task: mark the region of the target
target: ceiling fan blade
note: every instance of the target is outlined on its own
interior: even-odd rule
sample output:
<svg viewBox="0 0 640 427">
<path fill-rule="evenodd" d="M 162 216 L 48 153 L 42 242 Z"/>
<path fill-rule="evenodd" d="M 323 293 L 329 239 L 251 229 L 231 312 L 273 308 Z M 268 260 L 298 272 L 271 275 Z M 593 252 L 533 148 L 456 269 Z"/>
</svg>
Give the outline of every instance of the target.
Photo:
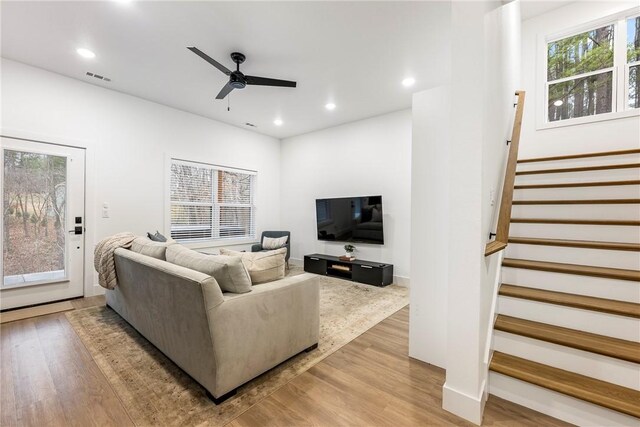
<svg viewBox="0 0 640 427">
<path fill-rule="evenodd" d="M 267 78 L 263 77 L 251 76 L 245 76 L 246 82 L 249 85 L 277 86 L 280 87 L 291 87 L 296 88 L 296 82 L 292 81 L 283 80 Z"/>
<path fill-rule="evenodd" d="M 234 88 L 228 82 L 221 90 L 217 96 L 216 95 L 216 99 L 224 99 Z"/>
<path fill-rule="evenodd" d="M 215 67 L 222 72 L 227 75 L 231 75 L 231 71 L 227 68 L 221 64 L 216 61 L 212 58 L 197 48 L 195 47 L 187 47 L 187 48 L 200 57 Z"/>
</svg>

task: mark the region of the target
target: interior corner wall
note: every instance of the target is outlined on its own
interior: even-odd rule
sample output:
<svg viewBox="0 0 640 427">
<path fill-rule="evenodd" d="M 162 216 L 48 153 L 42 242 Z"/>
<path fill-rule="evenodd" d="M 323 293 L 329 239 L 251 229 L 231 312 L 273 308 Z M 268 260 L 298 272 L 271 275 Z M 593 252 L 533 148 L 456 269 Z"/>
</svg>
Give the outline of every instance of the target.
<svg viewBox="0 0 640 427">
<path fill-rule="evenodd" d="M 508 128 L 513 116 L 514 86 L 517 82 L 517 49 L 511 42 L 519 39 L 520 3 L 516 1 L 505 4 L 496 1 L 452 2 L 452 43 L 451 128 L 449 154 L 449 212 L 446 356 L 446 381 L 443 387 L 443 408 L 476 424 L 480 424 L 486 398 L 487 365 L 484 359 L 488 334 L 492 320 L 491 315 L 493 281 L 497 273 L 497 262 L 492 257 L 484 258 L 484 247 L 488 241 L 496 207 L 491 205 L 491 193 L 498 193 L 504 171 L 504 163 L 507 151 Z M 473 76 L 468 74 L 468 64 L 475 64 Z"/>
<path fill-rule="evenodd" d="M 412 136 L 411 195 L 411 268 L 410 273 L 412 284 L 410 293 L 409 356 L 446 369 L 447 359 L 447 297 L 449 273 L 449 185 L 450 161 L 449 155 L 451 116 L 451 86 L 445 85 L 413 94 L 412 106 L 413 124 Z"/>
<path fill-rule="evenodd" d="M 526 158 L 636 148 L 640 147 L 640 116 L 545 129 L 538 128 L 538 122 L 542 122 L 545 114 L 543 85 L 545 81 L 545 72 L 541 63 L 544 53 L 544 37 L 568 30 L 607 16 L 639 6 L 637 1 L 610 1 L 586 1 L 572 2 L 562 7 L 522 22 L 522 85 L 527 92 L 519 154 L 521 158 Z"/>
<path fill-rule="evenodd" d="M 92 258 L 94 245 L 105 236 L 125 231 L 141 235 L 148 231 L 163 230 L 167 213 L 165 202 L 166 156 L 254 170 L 258 171 L 256 198 L 256 222 L 258 230 L 280 228 L 280 140 L 111 90 L 103 88 L 10 60 L 1 59 L 1 125 L 3 135 L 10 136 L 30 134 L 43 141 L 84 146 L 87 150 L 87 189 L 86 211 L 85 295 L 90 296 L 97 290 Z M 110 207 L 110 218 L 102 218 L 101 206 L 106 201 Z"/>
<path fill-rule="evenodd" d="M 403 110 L 282 140 L 281 151 L 281 222 L 283 227 L 291 232 L 291 243 L 292 259 L 300 263 L 306 253 L 321 253 L 339 256 L 344 253 L 343 243 L 318 241 L 317 237 L 315 199 L 322 198 L 376 195 L 383 195 L 384 245 L 356 244 L 356 256 L 361 259 L 393 263 L 396 282 L 407 283 L 409 276 L 411 187 L 411 110 Z"/>
</svg>

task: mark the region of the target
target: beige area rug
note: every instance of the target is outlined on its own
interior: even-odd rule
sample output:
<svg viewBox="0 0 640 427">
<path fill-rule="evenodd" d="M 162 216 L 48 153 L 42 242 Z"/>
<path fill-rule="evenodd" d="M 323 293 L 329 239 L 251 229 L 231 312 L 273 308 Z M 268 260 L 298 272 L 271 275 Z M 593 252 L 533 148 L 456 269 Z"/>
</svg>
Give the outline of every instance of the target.
<svg viewBox="0 0 640 427">
<path fill-rule="evenodd" d="M 239 388 L 237 395 L 217 406 L 206 397 L 204 389 L 173 363 L 112 310 L 102 307 L 93 307 L 66 313 L 67 318 L 122 401 L 129 415 L 138 426 L 157 425 L 185 425 L 218 426 L 227 424 L 246 410 L 384 319 L 408 304 L 408 289 L 396 285 L 380 288 L 327 277 L 321 277 L 320 324 L 320 337 L 318 349 L 298 355 Z M 301 274 L 300 268 L 292 268 L 289 274 Z"/>
<path fill-rule="evenodd" d="M 65 311 L 74 310 L 74 307 L 70 301 L 64 301 L 20 309 L 4 312 L 0 314 L 0 324 L 11 322 L 19 320 L 51 314 Z"/>
</svg>

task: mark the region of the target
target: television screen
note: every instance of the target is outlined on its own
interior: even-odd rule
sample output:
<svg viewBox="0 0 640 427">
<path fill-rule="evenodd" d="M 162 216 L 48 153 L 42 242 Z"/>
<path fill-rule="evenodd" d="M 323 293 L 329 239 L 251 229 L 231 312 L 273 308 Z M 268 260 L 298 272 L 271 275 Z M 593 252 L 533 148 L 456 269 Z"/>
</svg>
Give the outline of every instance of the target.
<svg viewBox="0 0 640 427">
<path fill-rule="evenodd" d="M 317 236 L 319 240 L 345 242 L 384 244 L 382 200 L 382 196 L 368 196 L 364 197 L 353 197 L 322 199 L 316 199 Z"/>
</svg>

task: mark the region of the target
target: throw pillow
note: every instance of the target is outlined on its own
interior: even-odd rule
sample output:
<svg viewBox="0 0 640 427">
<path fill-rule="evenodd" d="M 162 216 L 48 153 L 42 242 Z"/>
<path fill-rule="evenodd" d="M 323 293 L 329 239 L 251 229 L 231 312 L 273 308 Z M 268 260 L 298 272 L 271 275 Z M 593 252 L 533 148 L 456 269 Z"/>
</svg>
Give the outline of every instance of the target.
<svg viewBox="0 0 640 427">
<path fill-rule="evenodd" d="M 247 269 L 249 273 L 253 285 L 270 282 L 284 278 L 285 274 L 285 259 L 287 248 L 283 248 L 275 250 L 262 252 L 242 252 L 221 248 L 220 253 L 224 255 L 239 256 Z"/>
<path fill-rule="evenodd" d="M 251 291 L 251 287 L 252 283 L 249 274 L 240 257 L 234 256 L 217 255 L 203 254 L 178 244 L 168 246 L 166 253 L 167 261 L 171 263 L 207 274 L 214 277 L 223 291 L 235 293 L 245 293 Z"/>
<path fill-rule="evenodd" d="M 147 236 L 150 240 L 158 242 L 166 242 L 167 240 L 167 238 L 163 235 L 159 233 L 159 231 L 154 232 L 156 233 L 147 232 Z"/>
<path fill-rule="evenodd" d="M 262 248 L 265 250 L 272 250 L 281 248 L 285 246 L 287 242 L 288 238 L 288 236 L 282 236 L 284 237 L 276 238 L 264 237 L 262 243 Z"/>
<path fill-rule="evenodd" d="M 138 253 L 162 260 L 166 260 L 166 256 L 165 253 L 168 246 L 172 245 L 176 242 L 172 240 L 165 242 L 159 242 L 153 241 L 146 237 L 139 237 L 132 241 L 131 250 Z"/>
</svg>

